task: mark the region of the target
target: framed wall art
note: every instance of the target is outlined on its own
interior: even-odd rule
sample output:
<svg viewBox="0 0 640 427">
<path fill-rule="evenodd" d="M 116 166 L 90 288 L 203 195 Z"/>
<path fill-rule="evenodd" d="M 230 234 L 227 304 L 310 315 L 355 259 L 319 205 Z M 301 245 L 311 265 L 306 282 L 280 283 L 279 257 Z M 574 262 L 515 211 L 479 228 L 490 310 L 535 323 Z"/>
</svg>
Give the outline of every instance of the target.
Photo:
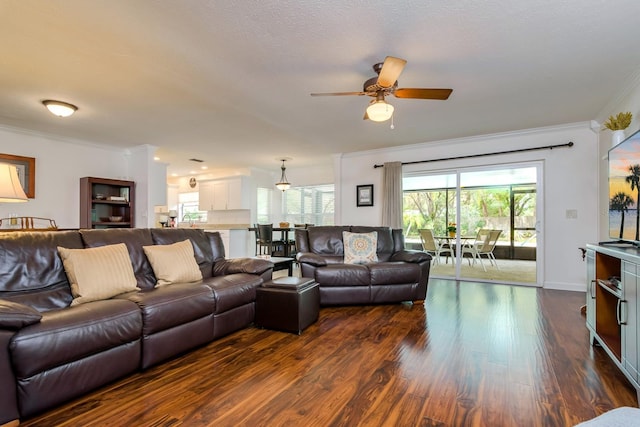
<svg viewBox="0 0 640 427">
<path fill-rule="evenodd" d="M 24 191 L 28 198 L 35 198 L 35 158 L 0 153 L 0 163 L 8 163 L 16 166 L 20 182 Z"/>
<path fill-rule="evenodd" d="M 373 183 L 368 185 L 357 185 L 357 207 L 366 206 L 373 206 L 374 199 L 373 198 Z"/>
</svg>

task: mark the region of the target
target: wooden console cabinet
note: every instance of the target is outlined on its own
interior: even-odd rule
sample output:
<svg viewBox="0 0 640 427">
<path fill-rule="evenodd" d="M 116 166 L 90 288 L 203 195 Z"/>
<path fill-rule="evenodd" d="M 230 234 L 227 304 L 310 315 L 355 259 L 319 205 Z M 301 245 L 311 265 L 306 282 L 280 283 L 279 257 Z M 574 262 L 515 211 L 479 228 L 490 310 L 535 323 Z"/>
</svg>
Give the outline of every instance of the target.
<svg viewBox="0 0 640 427">
<path fill-rule="evenodd" d="M 604 245 L 587 245 L 587 294 L 586 298 L 587 312 L 586 323 L 590 333 L 591 345 L 599 343 L 636 389 L 640 402 L 640 375 L 639 371 L 640 359 L 638 332 L 640 332 L 640 305 L 638 301 L 638 289 L 640 285 L 640 249 L 627 244 L 608 244 Z"/>
<path fill-rule="evenodd" d="M 91 177 L 82 177 L 80 181 L 80 228 L 134 228 L 135 183 L 130 181 Z"/>
</svg>

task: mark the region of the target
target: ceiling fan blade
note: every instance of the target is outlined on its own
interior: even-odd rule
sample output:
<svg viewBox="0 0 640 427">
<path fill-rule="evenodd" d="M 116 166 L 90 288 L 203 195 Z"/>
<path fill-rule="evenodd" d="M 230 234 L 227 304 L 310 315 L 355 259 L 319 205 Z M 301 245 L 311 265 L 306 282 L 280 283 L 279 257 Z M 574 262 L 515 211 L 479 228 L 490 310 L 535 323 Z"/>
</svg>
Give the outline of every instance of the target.
<svg viewBox="0 0 640 427">
<path fill-rule="evenodd" d="M 394 91 L 394 95 L 398 98 L 428 99 L 441 100 L 447 100 L 452 92 L 452 89 L 431 89 L 409 88 L 399 88 Z"/>
<path fill-rule="evenodd" d="M 394 57 L 387 56 L 380 71 L 377 83 L 380 86 L 384 88 L 388 88 L 394 85 L 406 64 L 406 60 Z"/>
<path fill-rule="evenodd" d="M 361 96 L 367 94 L 364 92 L 337 92 L 335 93 L 312 93 L 309 95 L 314 96 L 341 96 L 356 95 Z"/>
<path fill-rule="evenodd" d="M 363 115 L 363 120 L 368 120 L 369 118 L 367 111 L 365 109 L 364 117 Z"/>
</svg>

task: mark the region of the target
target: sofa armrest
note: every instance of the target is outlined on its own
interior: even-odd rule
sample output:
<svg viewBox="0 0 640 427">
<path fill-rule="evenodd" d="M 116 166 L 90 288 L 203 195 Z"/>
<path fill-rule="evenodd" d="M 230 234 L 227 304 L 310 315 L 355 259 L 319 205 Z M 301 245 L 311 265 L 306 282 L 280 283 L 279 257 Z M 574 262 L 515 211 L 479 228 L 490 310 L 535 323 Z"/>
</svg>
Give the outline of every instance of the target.
<svg viewBox="0 0 640 427">
<path fill-rule="evenodd" d="M 274 266 L 272 262 L 264 259 L 252 258 L 236 258 L 234 259 L 226 259 L 217 261 L 214 265 L 213 270 L 213 275 L 215 276 L 242 273 L 261 275 L 270 269 L 273 269 Z"/>
<path fill-rule="evenodd" d="M 312 265 L 318 267 L 327 265 L 327 262 L 325 258 L 319 255 L 308 252 L 301 252 L 297 254 L 296 258 L 299 263 L 304 263 Z"/>
<path fill-rule="evenodd" d="M 4 329 L 17 330 L 40 321 L 42 317 L 41 313 L 31 307 L 18 303 L 6 300 L 0 299 L 0 328 Z"/>
<path fill-rule="evenodd" d="M 392 254 L 390 261 L 397 261 L 413 263 L 419 263 L 432 260 L 431 255 L 427 253 L 422 251 L 412 250 L 402 250 Z"/>
</svg>

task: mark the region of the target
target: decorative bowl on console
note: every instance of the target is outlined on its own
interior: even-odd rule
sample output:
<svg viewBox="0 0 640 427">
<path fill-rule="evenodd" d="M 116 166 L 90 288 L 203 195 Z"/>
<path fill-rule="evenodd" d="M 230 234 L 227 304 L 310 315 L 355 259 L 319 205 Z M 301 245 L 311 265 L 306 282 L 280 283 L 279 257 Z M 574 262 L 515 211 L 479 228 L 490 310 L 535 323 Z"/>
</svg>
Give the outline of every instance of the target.
<svg viewBox="0 0 640 427">
<path fill-rule="evenodd" d="M 111 216 L 108 218 L 110 222 L 121 222 L 123 219 L 123 217 L 121 216 Z"/>
</svg>

